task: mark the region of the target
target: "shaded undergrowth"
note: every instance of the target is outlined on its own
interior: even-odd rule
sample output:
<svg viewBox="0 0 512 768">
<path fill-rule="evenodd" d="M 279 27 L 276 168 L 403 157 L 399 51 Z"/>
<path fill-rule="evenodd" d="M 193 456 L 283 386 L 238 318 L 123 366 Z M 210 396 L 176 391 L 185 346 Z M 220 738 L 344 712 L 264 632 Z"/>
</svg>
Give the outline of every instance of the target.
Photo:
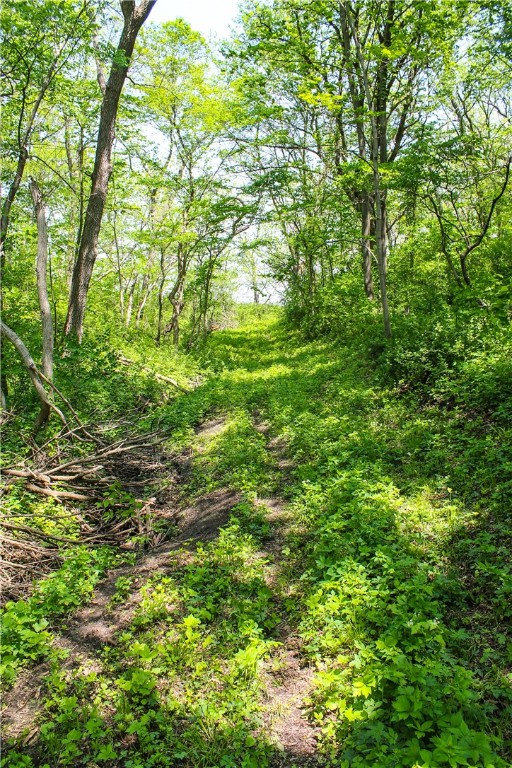
<svg viewBox="0 0 512 768">
<path fill-rule="evenodd" d="M 170 433 L 174 452 L 193 446 L 193 466 L 184 491 L 188 501 L 222 487 L 239 492 L 240 501 L 214 541 L 170 555 L 168 567 L 144 583 L 136 613 L 115 644 L 101 649 L 94 668 L 62 669 L 57 659 L 49 679 L 43 724 L 34 743 L 24 748 L 19 741 L 7 756 L 7 765 L 216 766 L 252 768 L 271 764 L 279 752 L 265 724 L 264 673 L 278 667 L 283 625 L 301 634 L 304 662 L 315 664 L 317 672 L 307 705 L 318 734 L 318 755 L 329 764 L 348 767 L 507 766 L 511 758 L 510 599 L 512 584 L 507 537 L 511 536 L 503 485 L 496 499 L 485 446 L 495 445 L 496 435 L 490 419 L 479 443 L 472 424 L 464 425 L 453 407 L 449 419 L 440 407 L 381 384 L 361 350 L 324 342 L 303 342 L 271 316 L 249 326 L 213 334 L 200 362 L 210 375 L 194 392 L 161 407 L 155 416 Z M 287 498 L 292 520 L 278 558 L 265 555 L 265 544 L 274 534 L 259 499 L 274 494 Z M 283 441 L 294 468 L 283 472 L 267 448 L 268 437 L 254 426 L 262 421 Z M 222 427 L 204 439 L 194 429 L 213 414 L 223 414 Z M 283 754 L 284 765 L 300 765 L 300 756 Z"/>
</svg>

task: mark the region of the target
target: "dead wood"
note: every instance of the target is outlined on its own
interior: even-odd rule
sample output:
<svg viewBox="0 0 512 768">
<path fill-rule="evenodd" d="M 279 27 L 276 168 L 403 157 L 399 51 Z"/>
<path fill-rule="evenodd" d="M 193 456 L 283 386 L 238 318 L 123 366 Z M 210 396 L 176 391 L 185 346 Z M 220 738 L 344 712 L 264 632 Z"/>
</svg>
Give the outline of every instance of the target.
<svg viewBox="0 0 512 768">
<path fill-rule="evenodd" d="M 9 523 L 0 519 L 0 527 L 6 528 L 6 529 L 18 532 L 26 533 L 37 539 L 38 538 L 42 538 L 43 540 L 56 541 L 64 543 L 69 543 L 75 545 L 83 543 L 74 538 L 59 536 L 55 534 L 51 534 L 41 531 L 41 530 L 18 524 Z"/>
<path fill-rule="evenodd" d="M 71 405 L 69 401 L 48 377 L 43 372 L 39 372 L 40 376 L 63 401 L 70 411 L 75 421 L 77 422 L 78 426 L 73 432 L 76 434 L 76 432 L 81 431 L 91 442 L 96 443 L 103 444 L 99 438 L 95 437 L 88 431 L 79 418 L 78 415 Z"/>
<path fill-rule="evenodd" d="M 26 346 L 18 335 L 2 321 L 0 321 L 0 332 L 14 346 L 24 365 L 28 373 L 41 405 L 41 409 L 36 421 L 34 428 L 34 435 L 36 435 L 40 428 L 48 421 L 51 411 L 55 412 L 67 428 L 67 422 L 63 413 L 50 399 L 47 392 L 42 383 L 43 375 L 36 366 Z"/>
<path fill-rule="evenodd" d="M 19 478 L 31 478 L 39 482 L 44 484 L 48 484 L 51 482 L 51 478 L 47 475 L 42 474 L 30 469 L 23 469 L 7 468 L 1 470 L 3 474 Z"/>
<path fill-rule="evenodd" d="M 67 499 L 79 501 L 89 501 L 93 500 L 93 497 L 68 491 L 57 491 L 49 488 L 37 486 L 32 483 L 27 483 L 26 489 L 32 492 L 37 493 L 51 497 L 60 502 L 64 499 Z"/>
<path fill-rule="evenodd" d="M 184 393 L 189 393 L 193 390 L 189 389 L 180 384 L 174 379 L 166 375 L 160 374 L 149 368 L 144 366 L 139 366 L 142 371 L 149 374 L 158 380 L 170 384 L 177 389 Z M 121 356 L 118 359 L 121 364 L 128 366 L 137 366 L 138 364 L 131 360 L 125 357 Z"/>
<path fill-rule="evenodd" d="M 32 455 L 32 460 L 26 459 L 19 466 L 10 466 L 2 470 L 3 487 L 0 492 L 21 484 L 27 492 L 53 499 L 61 505 L 60 509 L 20 513 L 15 510 L 0 517 L 0 542 L 3 548 L 3 562 L 0 566 L 0 581 L 5 599 L 19 599 L 31 590 L 34 579 L 44 577 L 62 558 L 58 548 L 82 545 L 94 547 L 104 545 L 135 549 L 139 546 L 129 540 L 133 537 L 140 537 L 145 546 L 155 546 L 166 534 L 154 528 L 154 520 L 161 518 L 153 513 L 154 496 L 141 498 L 141 492 L 134 493 L 136 487 L 152 487 L 164 467 L 158 448 L 166 438 L 160 433 L 154 432 L 147 435 L 127 435 L 108 444 L 89 441 L 90 453 L 76 456 L 77 448 L 71 437 L 49 440 L 45 450 L 40 448 Z M 40 516 L 57 521 L 62 517 L 77 521 L 76 533 L 66 535 L 67 531 L 48 533 L 37 528 L 36 521 Z M 79 510 L 63 506 L 70 503 L 81 505 Z M 69 435 L 70 430 L 66 429 L 61 435 Z M 96 433 L 96 424 L 93 430 L 89 428 L 89 433 Z M 103 498 L 103 504 L 96 503 Z"/>
</svg>

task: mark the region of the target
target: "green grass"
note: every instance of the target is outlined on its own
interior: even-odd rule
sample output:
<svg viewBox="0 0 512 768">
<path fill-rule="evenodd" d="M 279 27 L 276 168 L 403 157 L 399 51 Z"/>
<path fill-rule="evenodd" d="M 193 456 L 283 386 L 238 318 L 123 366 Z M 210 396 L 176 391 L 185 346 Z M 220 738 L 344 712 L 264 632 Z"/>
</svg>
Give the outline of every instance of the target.
<svg viewBox="0 0 512 768">
<path fill-rule="evenodd" d="M 137 613 L 114 647 L 102 650 L 100 672 L 55 670 L 48 681 L 47 702 L 39 741 L 32 748 L 17 747 L 6 756 L 6 766 L 190 766 L 248 768 L 269 765 L 276 750 L 263 723 L 265 681 L 262 673 L 279 659 L 279 626 L 293 627 L 302 637 L 304 657 L 317 671 L 308 707 L 320 735 L 319 750 L 327 764 L 344 768 L 506 767 L 512 758 L 511 595 L 509 488 L 499 477 L 492 448 L 505 430 L 499 419 L 475 411 L 474 421 L 485 420 L 484 431 L 461 417 L 469 399 L 451 406 L 449 413 L 435 400 L 386 385 L 362 346 L 304 340 L 281 325 L 278 313 L 270 312 L 238 328 L 213 334 L 198 361 L 208 375 L 195 391 L 152 410 L 151 417 L 170 433 L 174 451 L 191 445 L 195 458 L 186 494 L 191 498 L 225 486 L 240 492 L 242 501 L 217 539 L 193 551 L 171 554 L 168 571 L 147 581 Z M 277 564 L 263 554 L 271 530 L 259 499 L 274 494 L 287 497 L 291 518 L 286 543 Z M 266 444 L 270 436 L 279 436 L 295 466 L 284 475 Z M 223 416 L 223 427 L 205 439 L 193 429 L 211 416 Z M 254 428 L 264 421 L 268 435 Z M 481 374 L 482 388 L 493 377 Z"/>
</svg>

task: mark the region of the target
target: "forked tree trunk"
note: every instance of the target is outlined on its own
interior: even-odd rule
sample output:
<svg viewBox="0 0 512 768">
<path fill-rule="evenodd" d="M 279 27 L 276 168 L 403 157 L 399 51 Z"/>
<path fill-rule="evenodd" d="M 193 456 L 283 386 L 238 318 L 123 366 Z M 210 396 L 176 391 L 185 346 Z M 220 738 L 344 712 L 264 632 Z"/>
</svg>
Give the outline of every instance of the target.
<svg viewBox="0 0 512 768">
<path fill-rule="evenodd" d="M 177 257 L 177 274 L 176 281 L 168 296 L 168 298 L 172 305 L 173 311 L 170 323 L 165 327 L 164 334 L 172 333 L 173 343 L 178 348 L 180 333 L 180 317 L 184 306 L 184 302 L 183 298 L 189 258 L 183 247 L 183 243 L 179 243 Z"/>
<path fill-rule="evenodd" d="M 173 312 L 170 324 L 167 327 L 166 331 L 172 333 L 173 343 L 175 347 L 178 347 L 180 335 L 180 318 L 184 303 L 183 299 L 184 283 L 180 283 L 178 290 L 175 296 L 171 301 L 172 302 Z"/>
<path fill-rule="evenodd" d="M 157 0 L 142 0 L 137 7 L 134 0 L 122 0 L 121 7 L 124 18 L 124 25 L 104 93 L 101 110 L 91 188 L 82 230 L 76 263 L 74 267 L 65 330 L 65 335 L 75 335 L 81 342 L 88 290 L 97 254 L 98 239 L 105 205 L 109 181 L 112 171 L 112 154 L 115 135 L 115 123 L 121 94 L 138 33 Z"/>
<path fill-rule="evenodd" d="M 148 299 L 154 286 L 150 283 L 149 278 L 146 273 L 143 279 L 142 290 L 141 294 L 142 296 L 137 309 L 135 324 L 136 328 L 138 329 L 144 314 L 145 307 Z"/>
</svg>

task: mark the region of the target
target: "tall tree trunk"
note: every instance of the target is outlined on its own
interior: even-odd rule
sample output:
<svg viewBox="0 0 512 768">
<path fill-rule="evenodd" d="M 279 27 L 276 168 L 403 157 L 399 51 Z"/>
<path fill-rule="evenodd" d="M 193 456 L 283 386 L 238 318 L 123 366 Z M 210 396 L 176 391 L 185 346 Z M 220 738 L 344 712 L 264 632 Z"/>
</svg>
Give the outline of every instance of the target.
<svg viewBox="0 0 512 768">
<path fill-rule="evenodd" d="M 7 387 L 2 376 L 2 380 L 0 388 L 0 411 L 5 411 L 7 408 Z M 0 422 L 1 424 L 1 417 Z"/>
<path fill-rule="evenodd" d="M 156 343 L 160 345 L 162 333 L 163 311 L 163 301 L 164 289 L 166 278 L 166 274 L 165 253 L 163 249 L 160 250 L 160 275 L 158 295 L 158 311 L 157 328 Z"/>
<path fill-rule="evenodd" d="M 43 374 L 49 381 L 53 381 L 53 358 L 54 336 L 51 308 L 48 296 L 47 281 L 48 247 L 48 238 L 45 208 L 39 188 L 35 180 L 31 178 L 31 192 L 37 223 L 37 248 L 36 271 L 38 294 L 42 329 L 42 354 L 41 369 Z"/>
<path fill-rule="evenodd" d="M 376 240 L 381 304 L 383 312 L 383 317 L 385 333 L 387 338 L 391 338 L 392 334 L 388 299 L 387 294 L 387 245 L 386 222 L 386 201 L 385 192 L 380 189 L 380 183 L 376 188 Z"/>
<path fill-rule="evenodd" d="M 115 125 L 119 102 L 137 36 L 139 31 L 157 0 L 142 0 L 137 7 L 134 0 L 122 0 L 121 7 L 124 19 L 124 25 L 104 93 L 101 110 L 95 159 L 90 193 L 81 234 L 77 260 L 74 267 L 65 330 L 66 335 L 75 334 L 80 342 L 83 334 L 83 323 L 89 286 L 97 254 L 98 239 L 105 205 L 109 181 L 112 171 L 112 153 L 115 134 Z"/>
<path fill-rule="evenodd" d="M 161 278 L 159 285 L 158 296 L 158 306 L 157 329 L 157 333 L 155 339 L 156 343 L 160 345 L 162 333 L 163 311 L 163 295 L 165 280 L 165 278 Z"/>
<path fill-rule="evenodd" d="M 173 313 L 169 327 L 169 331 L 172 332 L 174 346 L 178 347 L 179 343 L 180 329 L 179 323 L 184 304 L 183 300 L 184 282 L 180 281 L 178 289 L 175 296 L 172 300 Z"/>
<path fill-rule="evenodd" d="M 372 246 L 372 208 L 369 193 L 363 192 L 361 202 L 361 221 L 362 225 L 361 232 L 361 246 L 364 286 L 365 292 L 368 299 L 374 300 L 374 293 L 372 273 L 372 259 L 373 255 Z"/>
<path fill-rule="evenodd" d="M 216 258 L 211 256 L 210 254 L 207 271 L 206 272 L 204 284 L 204 290 L 202 300 L 200 307 L 200 322 L 203 339 L 205 339 L 208 333 L 208 312 L 209 308 L 211 287 L 214 271 L 216 264 Z"/>
<path fill-rule="evenodd" d="M 383 158 L 382 150 L 383 146 L 382 139 L 383 124 L 374 102 L 359 38 L 354 23 L 353 9 L 349 6 L 347 13 L 347 19 L 354 43 L 359 72 L 365 93 L 371 128 L 371 156 L 373 175 L 373 188 L 375 211 L 375 234 L 380 290 L 380 295 L 385 333 L 388 339 L 392 336 L 387 290 L 386 274 L 387 270 L 386 203 L 386 191 L 382 188 L 379 163 Z M 390 1 L 390 7 L 395 5 Z"/>
<path fill-rule="evenodd" d="M 173 307 L 173 312 L 171 320 L 165 329 L 164 333 L 172 333 L 174 345 L 177 347 L 179 343 L 180 330 L 179 323 L 184 304 L 183 298 L 189 258 L 181 243 L 178 243 L 177 263 L 178 272 L 176 281 L 168 297 Z"/>
<path fill-rule="evenodd" d="M 256 257 L 252 251 L 250 254 L 250 279 L 251 283 L 250 286 L 253 293 L 253 300 L 254 304 L 259 304 L 260 292 L 258 282 L 258 270 Z"/>
</svg>

